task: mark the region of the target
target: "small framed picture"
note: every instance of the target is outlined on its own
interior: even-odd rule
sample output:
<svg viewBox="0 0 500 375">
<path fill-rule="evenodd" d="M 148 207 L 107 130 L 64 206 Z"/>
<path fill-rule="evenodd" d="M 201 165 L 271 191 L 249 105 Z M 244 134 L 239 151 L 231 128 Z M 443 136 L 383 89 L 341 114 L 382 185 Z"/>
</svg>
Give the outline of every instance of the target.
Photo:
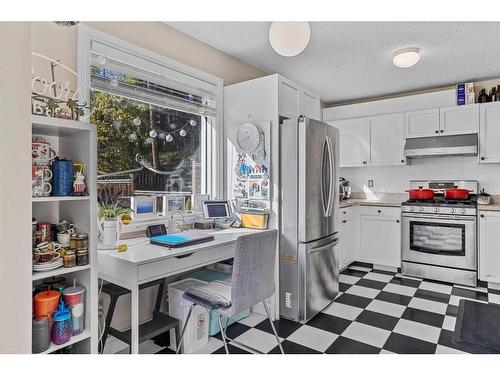
<svg viewBox="0 0 500 375">
<path fill-rule="evenodd" d="M 184 209 L 184 196 L 180 195 L 176 195 L 174 196 L 166 196 L 166 211 L 169 212 L 181 210 L 183 211 Z"/>
</svg>

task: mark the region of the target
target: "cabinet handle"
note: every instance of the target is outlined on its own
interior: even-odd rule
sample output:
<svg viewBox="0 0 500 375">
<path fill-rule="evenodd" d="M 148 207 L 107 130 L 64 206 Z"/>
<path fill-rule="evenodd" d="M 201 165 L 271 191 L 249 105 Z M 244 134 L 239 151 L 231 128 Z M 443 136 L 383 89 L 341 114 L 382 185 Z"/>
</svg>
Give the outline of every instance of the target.
<svg viewBox="0 0 500 375">
<path fill-rule="evenodd" d="M 363 161 L 363 164 L 367 164 L 367 162 L 365 161 Z"/>
<path fill-rule="evenodd" d="M 401 160 L 401 163 L 405 163 L 405 160 Z"/>
<path fill-rule="evenodd" d="M 341 212 L 344 214 L 346 214 L 346 211 Z"/>
<path fill-rule="evenodd" d="M 396 220 L 397 223 L 400 223 L 400 220 Z"/>
<path fill-rule="evenodd" d="M 480 217 L 483 218 L 484 218 L 484 214 L 480 214 Z"/>
<path fill-rule="evenodd" d="M 485 160 L 485 157 L 484 156 L 479 159 L 484 160 Z"/>
<path fill-rule="evenodd" d="M 444 131 L 445 130 L 440 130 L 440 133 L 443 133 Z"/>
<path fill-rule="evenodd" d="M 377 210 L 378 213 L 381 213 L 381 210 Z"/>
<path fill-rule="evenodd" d="M 342 220 L 342 223 L 346 223 L 348 221 L 346 220 Z"/>
<path fill-rule="evenodd" d="M 434 132 L 437 134 L 440 132 L 437 130 Z"/>
</svg>

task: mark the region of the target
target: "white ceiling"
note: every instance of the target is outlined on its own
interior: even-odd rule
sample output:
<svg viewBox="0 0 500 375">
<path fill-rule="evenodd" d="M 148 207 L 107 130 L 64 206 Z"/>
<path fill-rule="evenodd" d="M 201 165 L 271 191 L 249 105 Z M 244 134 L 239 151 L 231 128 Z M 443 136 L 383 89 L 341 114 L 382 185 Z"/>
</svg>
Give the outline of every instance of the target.
<svg viewBox="0 0 500 375">
<path fill-rule="evenodd" d="M 168 22 L 169 25 L 187 34 L 269 73 L 277 72 L 318 93 L 324 102 L 340 102 L 394 94 L 402 92 L 445 86 L 461 82 L 500 77 L 500 22 L 491 23 L 479 22 L 311 22 L 311 40 L 306 50 L 296 57 L 281 57 L 272 50 L 268 40 L 269 22 Z M 421 60 L 415 67 L 407 69 L 396 68 L 392 63 L 393 52 L 404 47 L 418 47 L 421 51 Z"/>
</svg>

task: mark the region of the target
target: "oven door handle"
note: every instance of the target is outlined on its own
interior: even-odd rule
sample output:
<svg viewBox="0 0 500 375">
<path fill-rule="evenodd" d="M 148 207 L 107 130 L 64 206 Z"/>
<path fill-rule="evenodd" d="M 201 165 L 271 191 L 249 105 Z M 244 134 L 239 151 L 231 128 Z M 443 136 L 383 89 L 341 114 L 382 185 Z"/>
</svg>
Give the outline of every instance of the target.
<svg viewBox="0 0 500 375">
<path fill-rule="evenodd" d="M 411 219 L 417 221 L 420 219 L 433 219 L 438 220 L 459 221 L 476 221 L 476 217 L 474 216 L 451 216 L 427 214 L 420 214 L 416 215 L 412 214 L 408 214 L 402 213 L 402 217 Z"/>
</svg>

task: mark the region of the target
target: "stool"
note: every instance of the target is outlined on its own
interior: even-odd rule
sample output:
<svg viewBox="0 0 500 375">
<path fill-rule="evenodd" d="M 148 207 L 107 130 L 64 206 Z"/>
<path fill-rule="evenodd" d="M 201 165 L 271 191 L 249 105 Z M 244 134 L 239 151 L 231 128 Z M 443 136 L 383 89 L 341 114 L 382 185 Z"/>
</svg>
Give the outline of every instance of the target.
<svg viewBox="0 0 500 375">
<path fill-rule="evenodd" d="M 176 339 L 180 337 L 180 325 L 178 320 L 164 313 L 160 312 L 160 308 L 165 287 L 165 279 L 160 279 L 143 284 L 139 286 L 140 290 L 148 288 L 158 284 L 158 291 L 153 312 L 153 316 L 152 320 L 140 324 L 139 329 L 139 343 L 146 341 L 156 336 L 175 328 L 175 333 Z M 105 328 L 99 346 L 99 353 L 103 353 L 108 334 L 113 336 L 126 343 L 131 346 L 131 329 L 120 331 L 112 327 L 111 324 L 117 302 L 120 297 L 131 293 L 130 290 L 114 284 L 109 283 L 102 286 L 102 292 L 110 296 L 110 304 L 105 319 Z"/>
</svg>

